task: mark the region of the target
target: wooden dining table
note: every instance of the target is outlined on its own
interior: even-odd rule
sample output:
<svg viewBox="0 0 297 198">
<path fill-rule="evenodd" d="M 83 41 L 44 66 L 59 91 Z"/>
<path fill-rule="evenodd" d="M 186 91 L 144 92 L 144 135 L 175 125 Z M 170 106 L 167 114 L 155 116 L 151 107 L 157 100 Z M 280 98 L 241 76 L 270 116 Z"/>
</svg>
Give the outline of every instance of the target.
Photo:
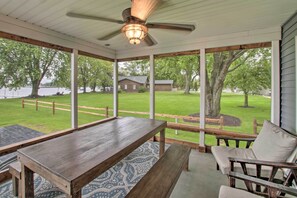
<svg viewBox="0 0 297 198">
<path fill-rule="evenodd" d="M 34 197 L 34 183 L 33 174 L 36 173 L 51 182 L 64 192 L 70 197 L 81 197 L 81 189 L 101 174 L 113 166 L 134 150 L 151 138 L 160 132 L 160 156 L 164 153 L 165 145 L 165 135 L 166 121 L 162 121 L 150 119 L 129 117 L 115 119 L 105 123 L 80 130 L 73 133 L 37 144 L 18 150 L 18 159 L 21 164 L 21 181 L 22 197 Z"/>
</svg>

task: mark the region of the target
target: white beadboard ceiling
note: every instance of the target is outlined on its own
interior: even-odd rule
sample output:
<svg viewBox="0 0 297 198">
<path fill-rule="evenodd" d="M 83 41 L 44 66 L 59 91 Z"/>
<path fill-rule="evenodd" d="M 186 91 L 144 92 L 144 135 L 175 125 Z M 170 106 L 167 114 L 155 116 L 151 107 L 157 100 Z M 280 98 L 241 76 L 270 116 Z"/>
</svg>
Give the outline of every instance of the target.
<svg viewBox="0 0 297 198">
<path fill-rule="evenodd" d="M 204 38 L 237 33 L 275 27 L 279 27 L 296 11 L 297 5 L 297 0 L 166 0 L 166 2 L 153 13 L 148 19 L 149 22 L 158 22 L 187 23 L 196 25 L 196 30 L 191 33 L 187 33 L 160 29 L 148 30 L 158 43 L 156 47 L 176 43 L 188 43 L 199 38 Z M 130 0 L 28 0 L 0 0 L 0 14 L 67 35 L 93 43 L 101 45 L 110 44 L 109 48 L 117 52 L 129 50 L 150 49 L 143 44 L 136 46 L 131 46 L 123 34 L 107 41 L 98 41 L 97 38 L 101 37 L 111 32 L 121 28 L 121 25 L 105 22 L 91 20 L 70 18 L 65 15 L 68 11 L 84 14 L 111 18 L 116 19 L 122 19 L 121 15 L 123 10 L 131 5 Z"/>
</svg>

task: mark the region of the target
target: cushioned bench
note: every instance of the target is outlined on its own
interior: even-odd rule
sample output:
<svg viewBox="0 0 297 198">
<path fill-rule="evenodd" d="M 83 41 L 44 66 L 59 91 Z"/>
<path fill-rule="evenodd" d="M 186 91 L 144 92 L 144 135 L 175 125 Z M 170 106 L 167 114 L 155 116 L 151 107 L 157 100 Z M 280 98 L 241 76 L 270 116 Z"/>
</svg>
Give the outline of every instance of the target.
<svg viewBox="0 0 297 198">
<path fill-rule="evenodd" d="M 187 169 L 188 166 L 189 156 L 191 149 L 187 146 L 176 144 L 172 144 L 167 150 L 164 154 L 154 165 L 148 172 L 132 189 L 125 198 L 162 198 L 169 197 L 183 169 Z"/>
</svg>

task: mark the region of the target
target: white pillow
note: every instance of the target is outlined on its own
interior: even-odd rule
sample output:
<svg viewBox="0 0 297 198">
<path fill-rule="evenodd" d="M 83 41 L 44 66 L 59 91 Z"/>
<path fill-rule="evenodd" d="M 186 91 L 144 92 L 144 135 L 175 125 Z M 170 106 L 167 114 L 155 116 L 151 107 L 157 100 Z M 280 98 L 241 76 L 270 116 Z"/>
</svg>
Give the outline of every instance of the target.
<svg viewBox="0 0 297 198">
<path fill-rule="evenodd" d="M 270 122 L 265 120 L 263 126 L 263 127 L 260 132 L 253 145 L 252 149 L 255 155 L 258 160 L 270 161 L 279 162 L 285 162 L 289 157 L 295 149 L 297 145 L 297 136 L 295 136 L 287 132 L 283 129 L 276 125 Z"/>
</svg>

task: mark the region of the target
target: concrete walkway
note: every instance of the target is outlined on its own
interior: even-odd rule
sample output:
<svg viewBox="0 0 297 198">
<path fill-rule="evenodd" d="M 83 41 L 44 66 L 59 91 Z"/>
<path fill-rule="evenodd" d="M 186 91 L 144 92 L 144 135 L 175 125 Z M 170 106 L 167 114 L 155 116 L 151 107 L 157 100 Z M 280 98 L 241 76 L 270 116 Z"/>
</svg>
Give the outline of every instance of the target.
<svg viewBox="0 0 297 198">
<path fill-rule="evenodd" d="M 219 191 L 221 185 L 228 185 L 228 178 L 219 171 L 216 170 L 216 163 L 212 154 L 200 153 L 196 150 L 192 150 L 190 155 L 190 159 L 189 172 L 183 172 L 176 185 L 171 195 L 171 198 L 217 198 Z"/>
</svg>

